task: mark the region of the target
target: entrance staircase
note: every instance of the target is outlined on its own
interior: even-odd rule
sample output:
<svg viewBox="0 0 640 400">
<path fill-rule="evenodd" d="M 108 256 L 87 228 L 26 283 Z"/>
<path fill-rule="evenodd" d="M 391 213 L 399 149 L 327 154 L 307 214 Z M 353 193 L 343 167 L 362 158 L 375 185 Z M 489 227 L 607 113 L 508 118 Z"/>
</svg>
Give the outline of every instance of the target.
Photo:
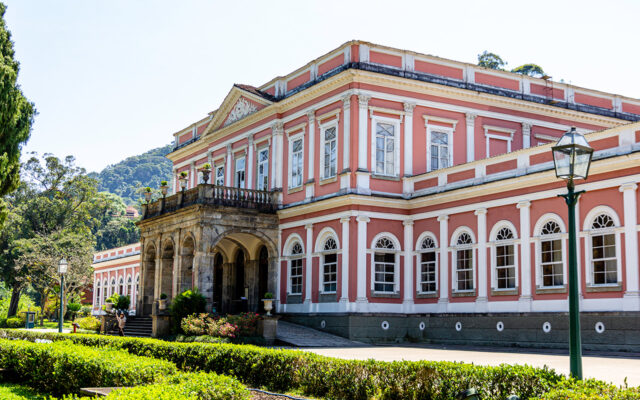
<svg viewBox="0 0 640 400">
<path fill-rule="evenodd" d="M 152 333 L 152 321 L 151 317 L 131 316 L 127 318 L 126 324 L 124 330 L 125 336 L 138 337 L 151 337 Z M 108 335 L 117 335 L 120 333 L 115 325 L 114 328 L 107 332 Z"/>
</svg>

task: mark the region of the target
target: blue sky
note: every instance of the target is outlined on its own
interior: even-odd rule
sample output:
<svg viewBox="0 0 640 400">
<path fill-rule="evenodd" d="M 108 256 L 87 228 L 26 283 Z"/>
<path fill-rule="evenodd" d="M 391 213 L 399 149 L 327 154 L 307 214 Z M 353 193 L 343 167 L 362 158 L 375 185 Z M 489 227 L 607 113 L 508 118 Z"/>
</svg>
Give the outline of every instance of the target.
<svg viewBox="0 0 640 400">
<path fill-rule="evenodd" d="M 124 158 L 171 142 L 172 133 L 201 118 L 218 106 L 234 82 L 259 85 L 278 75 L 284 75 L 349 40 L 359 39 L 467 62 L 476 62 L 476 55 L 487 49 L 501 55 L 511 68 L 530 61 L 539 64 L 557 81 L 561 79 L 576 85 L 640 98 L 640 81 L 637 77 L 640 54 L 635 48 L 640 1 L 537 1 L 533 2 L 425 1 L 266 1 L 64 0 L 1 0 L 9 7 L 5 16 L 21 66 L 19 80 L 24 92 L 40 111 L 25 151 L 50 152 L 59 156 L 74 155 L 87 170 L 99 170 Z"/>
</svg>

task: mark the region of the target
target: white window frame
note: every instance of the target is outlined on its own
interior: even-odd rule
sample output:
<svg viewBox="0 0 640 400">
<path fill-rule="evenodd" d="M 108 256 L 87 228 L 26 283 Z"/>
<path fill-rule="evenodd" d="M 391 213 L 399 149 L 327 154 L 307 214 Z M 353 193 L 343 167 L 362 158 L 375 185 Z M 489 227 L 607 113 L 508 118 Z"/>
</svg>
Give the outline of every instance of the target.
<svg viewBox="0 0 640 400">
<path fill-rule="evenodd" d="M 381 295 L 397 295 L 400 291 L 400 256 L 402 252 L 400 241 L 390 232 L 382 232 L 375 236 L 371 243 L 369 251 L 371 259 L 371 269 L 370 273 L 371 279 L 371 293 Z M 375 253 L 381 253 L 394 254 L 394 281 L 393 285 L 394 289 L 393 292 L 381 291 L 375 291 Z M 375 247 L 376 243 L 383 237 L 388 239 L 394 244 L 394 249 L 379 249 Z"/>
<path fill-rule="evenodd" d="M 305 267 L 304 263 L 305 255 L 305 251 L 304 242 L 298 234 L 291 234 L 287 239 L 284 246 L 284 251 L 285 257 L 283 257 L 287 263 L 287 295 L 300 296 L 304 293 L 305 280 L 304 271 Z M 292 293 L 292 261 L 299 260 L 301 261 L 301 289 L 300 293 Z M 292 250 L 296 243 L 300 244 L 302 250 L 301 254 L 292 255 Z"/>
<path fill-rule="evenodd" d="M 117 281 L 115 275 L 111 280 L 111 288 L 109 297 L 115 293 L 117 293 Z"/>
<path fill-rule="evenodd" d="M 444 133 L 448 134 L 448 148 L 449 167 L 453 166 L 453 138 L 454 128 L 427 124 L 426 129 L 426 141 L 427 147 L 426 151 L 427 159 L 427 172 L 433 171 L 431 163 L 431 140 L 433 132 Z M 439 166 L 438 170 L 444 168 Z"/>
<path fill-rule="evenodd" d="M 519 290 L 519 249 L 520 241 L 518 238 L 518 233 L 514 225 L 509 221 L 504 220 L 496 223 L 490 233 L 490 242 L 487 244 L 490 246 L 491 264 L 491 289 L 497 292 Z M 513 252 L 514 262 L 513 266 L 515 275 L 515 286 L 512 288 L 498 288 L 497 259 L 497 246 L 513 246 Z M 499 231 L 504 228 L 509 229 L 512 233 L 514 238 L 509 240 L 504 240 L 498 241 L 496 237 Z"/>
<path fill-rule="evenodd" d="M 439 289 L 440 270 L 439 265 L 439 245 L 436 236 L 432 233 L 427 231 L 421 234 L 416 243 L 415 251 L 416 257 L 416 286 L 418 294 L 436 294 Z M 422 291 L 422 254 L 432 251 L 435 253 L 435 291 Z M 434 242 L 435 246 L 434 248 L 426 250 L 422 248 L 422 242 L 429 237 Z"/>
<path fill-rule="evenodd" d="M 237 156 L 234 161 L 234 187 L 239 188 L 245 189 L 247 185 L 246 184 L 247 174 L 246 155 Z M 242 185 L 240 185 L 238 174 L 239 172 L 243 172 Z M 243 160 L 244 165 L 243 169 L 238 169 L 238 163 Z"/>
<path fill-rule="evenodd" d="M 118 280 L 118 294 L 122 296 L 126 295 L 126 289 L 125 280 L 123 276 L 120 276 Z"/>
<path fill-rule="evenodd" d="M 265 191 L 269 189 L 269 156 L 270 150 L 268 146 L 260 147 L 256 152 L 256 180 L 255 185 L 256 189 Z M 260 154 L 264 152 L 268 153 L 267 154 L 266 161 L 260 161 Z M 260 184 L 261 180 L 263 183 L 266 177 L 266 186 L 261 188 Z M 264 173 L 260 174 L 260 168 L 262 165 Z"/>
<path fill-rule="evenodd" d="M 134 284 L 135 284 L 134 288 L 134 292 L 132 298 L 132 302 L 134 308 L 138 297 L 139 291 L 140 275 L 138 274 L 140 273 L 136 274 Z"/>
<path fill-rule="evenodd" d="M 512 148 L 512 143 L 515 130 L 506 128 L 486 125 L 483 126 L 485 132 L 486 152 L 486 158 L 490 158 L 490 140 L 493 139 L 507 141 L 507 153 L 510 153 Z M 488 132 L 490 131 L 502 133 L 503 134 L 493 134 Z"/>
<path fill-rule="evenodd" d="M 319 292 L 322 294 L 335 294 L 340 284 L 340 274 L 339 276 L 340 263 L 338 257 L 342 252 L 340 242 L 339 242 L 337 233 L 330 227 L 325 227 L 318 233 L 315 244 L 315 252 L 313 256 L 319 256 Z M 336 254 L 336 291 L 324 291 L 324 256 L 328 254 Z M 324 247 L 328 239 L 333 239 L 336 244 L 336 250 L 324 250 Z"/>
<path fill-rule="evenodd" d="M 452 276 L 451 282 L 452 286 L 452 293 L 475 293 L 477 289 L 477 284 L 476 280 L 477 274 L 477 247 L 478 247 L 476 238 L 471 229 L 465 226 L 457 228 L 452 235 L 451 245 L 450 249 L 452 262 L 451 266 Z M 473 287 L 472 289 L 460 290 L 457 289 L 458 284 L 457 273 L 457 250 L 466 250 L 471 249 L 472 261 L 471 266 Z M 457 240 L 462 233 L 467 233 L 471 238 L 473 244 L 463 245 L 457 245 Z"/>
<path fill-rule="evenodd" d="M 220 186 L 224 186 L 225 174 L 225 167 L 224 163 L 222 164 L 216 165 L 215 167 L 214 174 L 215 172 L 214 178 L 214 182 L 215 184 Z M 219 176 L 218 173 L 221 169 L 222 173 L 221 180 L 221 184 L 219 184 L 219 179 L 218 181 Z"/>
<path fill-rule="evenodd" d="M 95 280 L 95 287 L 96 289 L 94 299 L 94 305 L 96 305 L 100 306 L 101 304 L 101 297 L 100 299 L 101 293 L 101 282 L 100 278 L 99 278 Z"/>
<path fill-rule="evenodd" d="M 288 185 L 289 189 L 293 189 L 303 187 L 304 183 L 305 151 L 305 145 L 304 130 L 299 133 L 288 137 Z M 292 170 L 293 156 L 293 143 L 298 140 L 302 140 L 301 158 L 302 156 L 301 163 L 300 174 L 301 178 L 300 181 L 300 185 L 293 186 L 292 184 L 293 168 Z"/>
<path fill-rule="evenodd" d="M 588 270 L 585 279 L 587 287 L 597 288 L 610 287 L 620 287 L 623 283 L 624 278 L 622 274 L 622 270 L 621 235 L 624 231 L 624 226 L 621 226 L 620 220 L 616 212 L 611 208 L 607 206 L 599 206 L 592 209 L 586 216 L 584 224 L 584 229 L 580 236 L 585 238 L 585 264 Z M 616 264 L 617 282 L 606 284 L 595 284 L 593 277 L 594 271 L 593 267 L 592 246 L 592 237 L 603 234 L 614 234 L 616 250 Z M 611 217 L 615 225 L 611 228 L 595 230 L 591 228 L 596 217 L 601 214 L 606 214 Z"/>
<path fill-rule="evenodd" d="M 377 116 L 371 116 L 371 170 L 373 175 L 391 177 L 400 177 L 400 120 L 392 118 Z M 389 124 L 394 126 L 394 174 L 390 175 L 383 173 L 378 173 L 376 167 L 377 163 L 376 156 L 376 135 L 378 122 L 379 123 Z"/>
<path fill-rule="evenodd" d="M 534 240 L 536 275 L 536 288 L 541 289 L 557 289 L 567 287 L 568 278 L 567 271 L 567 261 L 568 257 L 567 248 L 567 243 L 568 235 L 565 224 L 561 218 L 555 214 L 551 213 L 548 213 L 539 218 L 535 226 L 533 231 L 535 235 L 532 239 Z M 544 282 L 542 260 L 542 241 L 561 240 L 563 285 L 553 286 L 544 286 Z M 550 235 L 542 235 L 542 228 L 550 221 L 555 222 L 559 226 L 561 233 Z"/>
<path fill-rule="evenodd" d="M 111 295 L 108 294 L 109 288 L 109 283 L 108 278 L 104 278 L 103 281 L 103 289 L 102 298 L 100 302 L 101 305 L 105 303 L 106 299 Z"/>
<path fill-rule="evenodd" d="M 320 173 L 321 179 L 327 179 L 336 177 L 338 173 L 338 166 L 339 140 L 338 119 L 330 121 L 324 124 L 320 124 L 320 145 L 321 149 L 320 160 Z M 325 139 L 325 132 L 330 128 L 335 128 L 335 138 L 331 141 L 335 142 L 335 173 L 331 175 L 325 175 L 325 146 L 327 142 Z"/>
<path fill-rule="evenodd" d="M 133 293 L 132 290 L 132 282 L 133 284 L 132 276 L 129 274 L 125 280 L 126 292 L 126 296 L 127 294 L 130 298 L 131 299 Z"/>
</svg>

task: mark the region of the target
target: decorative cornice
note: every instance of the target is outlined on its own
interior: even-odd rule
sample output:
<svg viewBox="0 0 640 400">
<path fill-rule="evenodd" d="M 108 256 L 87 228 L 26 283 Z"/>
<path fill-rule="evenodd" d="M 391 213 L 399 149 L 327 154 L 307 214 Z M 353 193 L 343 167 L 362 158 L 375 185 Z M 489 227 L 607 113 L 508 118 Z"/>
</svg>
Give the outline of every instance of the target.
<svg viewBox="0 0 640 400">
<path fill-rule="evenodd" d="M 404 110 L 407 114 L 412 114 L 415 107 L 416 107 L 416 103 L 410 102 L 403 102 Z"/>
<path fill-rule="evenodd" d="M 636 183 L 630 182 L 631 183 L 626 183 L 624 184 L 619 187 L 619 191 L 622 192 L 629 190 L 631 190 L 635 191 L 637 188 L 638 187 Z"/>
<path fill-rule="evenodd" d="M 309 110 L 306 114 L 307 117 L 309 122 L 310 123 L 314 122 L 315 118 L 315 110 Z"/>
<path fill-rule="evenodd" d="M 403 226 L 412 226 L 414 225 L 414 221 L 412 220 L 404 220 L 403 222 Z"/>
<path fill-rule="evenodd" d="M 362 222 L 366 223 L 370 222 L 370 218 L 366 216 L 361 215 L 356 218 L 358 222 Z"/>
<path fill-rule="evenodd" d="M 284 132 L 284 125 L 282 121 L 276 121 L 276 122 L 272 124 L 272 131 L 273 135 L 282 135 Z"/>
<path fill-rule="evenodd" d="M 372 96 L 359 94 L 358 97 L 358 102 L 360 107 L 367 107 L 369 102 Z"/>
<path fill-rule="evenodd" d="M 439 215 L 437 218 L 438 221 L 441 222 L 448 221 L 449 217 L 448 215 Z"/>
<path fill-rule="evenodd" d="M 350 108 L 351 102 L 351 94 L 347 94 L 341 98 L 341 100 L 343 103 L 343 107 L 346 108 Z"/>
<path fill-rule="evenodd" d="M 350 216 L 345 216 L 347 217 L 342 217 L 340 218 L 340 222 L 344 224 L 350 222 L 351 218 Z"/>
<path fill-rule="evenodd" d="M 313 229 L 313 224 L 311 223 L 307 224 L 304 225 L 306 226 L 304 226 L 306 230 Z"/>
<path fill-rule="evenodd" d="M 527 200 L 523 200 L 523 201 L 518 202 L 516 206 L 519 209 L 527 208 L 531 206 L 531 202 Z"/>
<path fill-rule="evenodd" d="M 474 215 L 478 216 L 482 215 L 486 215 L 488 211 L 486 208 L 480 208 L 476 210 L 475 209 Z"/>
</svg>

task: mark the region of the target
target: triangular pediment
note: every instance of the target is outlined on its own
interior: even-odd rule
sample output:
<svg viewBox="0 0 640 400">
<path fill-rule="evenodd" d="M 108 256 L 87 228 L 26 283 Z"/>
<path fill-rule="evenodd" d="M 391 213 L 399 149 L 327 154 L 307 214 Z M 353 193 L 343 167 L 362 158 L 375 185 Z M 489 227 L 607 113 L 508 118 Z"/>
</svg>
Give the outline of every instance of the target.
<svg viewBox="0 0 640 400">
<path fill-rule="evenodd" d="M 257 89 L 243 85 L 234 85 L 231 90 L 225 98 L 220 107 L 215 113 L 209 125 L 204 134 L 206 135 L 225 127 L 245 118 L 273 103 L 261 95 Z"/>
</svg>

